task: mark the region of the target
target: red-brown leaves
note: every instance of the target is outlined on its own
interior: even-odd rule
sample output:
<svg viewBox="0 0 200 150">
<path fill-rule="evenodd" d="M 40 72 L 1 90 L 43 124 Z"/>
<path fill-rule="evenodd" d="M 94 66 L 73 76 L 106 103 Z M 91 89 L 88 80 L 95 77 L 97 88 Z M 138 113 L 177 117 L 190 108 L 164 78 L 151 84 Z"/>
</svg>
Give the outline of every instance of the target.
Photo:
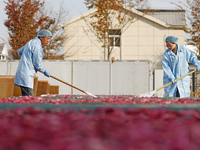
<svg viewBox="0 0 200 150">
<path fill-rule="evenodd" d="M 19 57 L 17 54 L 17 50 L 20 48 L 30 40 L 35 37 L 36 37 L 38 30 L 39 29 L 50 26 L 49 25 L 49 21 L 51 24 L 52 19 L 48 16 L 46 16 L 40 15 L 39 10 L 43 7 L 44 3 L 45 2 L 41 2 L 38 0 L 7 0 L 5 10 L 8 17 L 4 24 L 8 29 L 10 40 L 9 38 L 9 43 L 11 47 L 11 52 L 14 59 L 19 59 Z"/>
</svg>

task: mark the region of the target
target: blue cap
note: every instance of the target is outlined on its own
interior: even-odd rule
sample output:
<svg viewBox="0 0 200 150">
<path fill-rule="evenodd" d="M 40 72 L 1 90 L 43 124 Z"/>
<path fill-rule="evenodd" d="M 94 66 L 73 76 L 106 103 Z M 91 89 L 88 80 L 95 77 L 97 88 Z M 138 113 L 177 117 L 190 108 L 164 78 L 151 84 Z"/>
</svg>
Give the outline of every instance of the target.
<svg viewBox="0 0 200 150">
<path fill-rule="evenodd" d="M 177 43 L 178 42 L 178 38 L 174 36 L 168 36 L 165 40 L 165 42 Z"/>
<path fill-rule="evenodd" d="M 41 30 L 37 35 L 37 37 L 43 37 L 52 36 L 52 33 L 49 31 L 45 29 Z"/>
</svg>

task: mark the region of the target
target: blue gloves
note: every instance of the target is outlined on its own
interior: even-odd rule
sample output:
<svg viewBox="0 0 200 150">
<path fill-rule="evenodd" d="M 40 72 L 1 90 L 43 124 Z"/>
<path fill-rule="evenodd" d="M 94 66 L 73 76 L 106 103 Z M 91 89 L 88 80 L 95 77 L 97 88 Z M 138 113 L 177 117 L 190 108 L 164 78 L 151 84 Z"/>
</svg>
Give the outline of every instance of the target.
<svg viewBox="0 0 200 150">
<path fill-rule="evenodd" d="M 45 76 L 50 77 L 50 73 L 46 70 L 44 73 Z"/>
</svg>

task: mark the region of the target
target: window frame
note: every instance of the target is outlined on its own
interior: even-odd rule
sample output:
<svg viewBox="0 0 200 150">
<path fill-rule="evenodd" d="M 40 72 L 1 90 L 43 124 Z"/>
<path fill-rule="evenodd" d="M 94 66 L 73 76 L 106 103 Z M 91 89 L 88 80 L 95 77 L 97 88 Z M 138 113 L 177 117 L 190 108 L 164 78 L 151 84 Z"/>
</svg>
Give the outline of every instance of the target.
<svg viewBox="0 0 200 150">
<path fill-rule="evenodd" d="M 115 48 L 113 47 L 117 47 L 120 48 L 121 46 L 121 29 L 109 29 L 109 46 Z M 117 43 L 116 40 L 118 37 L 119 41 Z"/>
</svg>

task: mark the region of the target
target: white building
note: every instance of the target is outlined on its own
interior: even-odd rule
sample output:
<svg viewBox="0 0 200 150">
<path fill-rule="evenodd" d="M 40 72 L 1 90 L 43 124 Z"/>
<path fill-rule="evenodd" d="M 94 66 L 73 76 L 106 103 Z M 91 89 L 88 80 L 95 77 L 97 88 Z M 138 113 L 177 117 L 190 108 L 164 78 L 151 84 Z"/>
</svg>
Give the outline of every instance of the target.
<svg viewBox="0 0 200 150">
<path fill-rule="evenodd" d="M 0 60 L 7 60 L 8 54 L 7 48 L 5 43 L 1 43 L 0 46 Z"/>
<path fill-rule="evenodd" d="M 152 69 L 162 69 L 162 64 L 161 62 L 163 53 L 166 49 L 164 40 L 166 36 L 173 35 L 178 36 L 179 40 L 178 44 L 184 45 L 184 34 L 187 30 L 186 19 L 186 15 L 185 11 L 175 10 L 154 10 L 155 12 L 153 14 L 145 15 L 142 10 L 138 10 L 132 9 L 131 12 L 135 17 L 135 21 L 129 25 L 125 32 L 121 33 L 117 35 L 120 39 L 120 43 L 114 46 L 114 50 L 112 53 L 110 58 L 114 58 L 116 60 L 150 60 L 152 63 Z M 89 20 L 92 12 L 93 14 L 95 10 L 92 10 L 67 22 L 61 25 L 68 36 L 65 43 L 65 60 L 105 60 L 105 51 L 101 43 L 99 43 L 96 37 L 92 31 L 86 34 L 85 30 L 89 30 L 89 27 L 83 19 L 83 17 Z"/>
</svg>

